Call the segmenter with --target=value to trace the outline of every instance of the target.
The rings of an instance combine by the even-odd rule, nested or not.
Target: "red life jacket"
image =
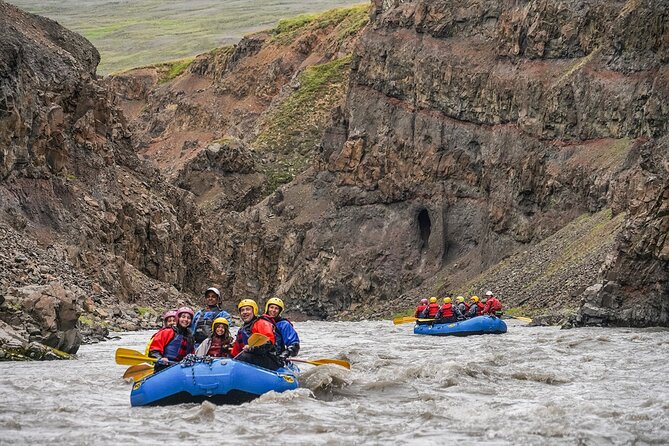
[[[418,318],[420,317],[420,313],[425,310],[426,307],[427,309],[427,305],[423,304],[422,304],[418,306],[416,310],[415,315],[414,317]]]
[[[480,302],[476,302],[477,309],[476,311],[476,315],[479,316],[483,314],[484,305],[479,301]]]
[[[236,338],[231,354],[233,358],[242,352],[244,346],[248,343],[248,339],[252,333],[258,333],[267,337],[272,344],[276,344],[275,335],[276,326],[273,319],[268,316],[262,315],[251,321],[250,330],[246,330],[250,328],[245,324],[238,330]]]
[[[208,356],[217,357],[221,357],[222,355],[223,340],[220,337],[216,336],[212,336],[210,345],[208,350],[207,353]]]
[[[436,303],[430,303],[428,307],[429,307],[428,313],[428,317],[430,318],[434,318],[436,315],[439,309],[439,305]]]
[[[448,317],[452,317],[453,315],[452,303],[447,303],[442,305],[441,310],[441,316],[445,318]]]
[[[483,311],[484,314],[495,314],[495,312],[503,310],[502,309],[502,304],[496,297],[492,296],[488,300]]]

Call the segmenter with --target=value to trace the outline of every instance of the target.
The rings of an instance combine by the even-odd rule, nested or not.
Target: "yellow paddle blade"
[[[338,365],[345,368],[350,369],[350,364],[348,361],[335,359],[323,358],[315,360],[309,360],[298,358],[292,358],[292,357],[287,360],[294,362],[306,363],[318,366],[328,364],[333,364]]]
[[[123,375],[123,379],[132,379],[136,382],[142,379],[147,376],[151,375],[154,371],[154,367],[152,365],[144,364],[134,365],[129,367]]]
[[[335,359],[322,358],[320,359],[312,360],[311,363],[316,365],[331,364],[335,364],[345,368],[350,369],[351,365],[348,361]]]
[[[524,322],[531,323],[532,323],[532,319],[528,317],[516,316],[508,316],[514,319],[516,319]]]
[[[397,325],[400,324],[415,322],[417,319],[414,317],[407,316],[405,317],[400,317],[393,319],[393,324]]]
[[[119,348],[116,350],[115,359],[117,364],[124,365],[134,365],[149,362],[153,363],[158,359],[144,355],[138,351],[124,348]]]
[[[255,347],[263,345],[270,341],[268,337],[259,333],[254,333],[249,337],[247,345],[250,347]]]
[[[137,376],[143,374],[148,371],[152,373],[154,369],[153,365],[145,364],[140,364],[136,365],[132,365],[124,372],[123,377],[124,379],[131,378],[137,380]]]

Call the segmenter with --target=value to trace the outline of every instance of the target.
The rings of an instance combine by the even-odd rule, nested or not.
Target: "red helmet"
[[[176,311],[176,315],[177,319],[179,318],[182,313],[186,313],[190,314],[192,320],[193,316],[194,318],[194,313],[192,309],[188,307],[181,307]]]
[[[428,304],[428,299],[426,298],[422,298],[424,299],[421,299],[420,303],[423,304]]]

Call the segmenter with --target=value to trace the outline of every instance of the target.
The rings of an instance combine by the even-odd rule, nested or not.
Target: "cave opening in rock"
[[[428,211],[426,209],[422,209],[418,214],[418,223],[420,232],[421,246],[421,251],[427,250],[431,229],[431,222]]]

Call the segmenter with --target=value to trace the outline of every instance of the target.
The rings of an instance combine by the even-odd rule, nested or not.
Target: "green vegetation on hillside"
[[[68,0],[51,0],[47,2],[35,0],[11,0],[14,4],[29,12],[49,17],[90,40],[101,54],[101,61],[97,72],[104,74],[157,63],[162,61],[196,55],[222,45],[235,43],[246,34],[271,27],[280,19],[342,6],[350,6],[361,2],[357,0],[311,0],[307,2],[276,0],[254,0],[198,1],[174,0],[167,2],[160,0],[139,0],[116,2],[101,0],[74,1]]]
[[[193,57],[169,62],[157,65],[158,68],[162,68],[162,74],[158,82],[159,83],[164,83],[169,81],[175,78],[184,72],[190,65],[193,62],[194,58]]]
[[[353,7],[345,8],[338,8],[319,14],[306,14],[282,20],[278,24],[271,32],[273,42],[281,44],[288,44],[293,42],[297,36],[311,29],[314,30],[326,28],[332,26],[337,26],[337,40],[341,41],[345,38],[354,34],[364,27],[368,21],[369,6],[365,4],[361,4]]]
[[[306,68],[299,78],[299,87],[280,103],[277,108],[269,112],[261,127],[261,131],[254,144],[259,149],[273,152],[281,155],[279,161],[266,172],[269,178],[270,190],[290,181],[298,173],[304,169],[309,155],[318,144],[332,108],[343,99],[350,71],[351,55],[330,62]]]

